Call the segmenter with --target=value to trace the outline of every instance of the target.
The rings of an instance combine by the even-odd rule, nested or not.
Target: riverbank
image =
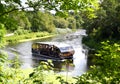
[[[74,32],[74,31],[68,28],[64,29],[58,28],[56,28],[56,32],[52,33],[44,32],[36,32],[26,33],[21,35],[17,35],[12,33],[12,35],[9,35],[5,36],[6,44],[7,46],[7,44],[11,44],[21,42],[28,41],[32,40],[41,39],[52,37],[56,36],[57,35],[70,33]]]
[[[43,32],[37,32],[33,33],[29,33],[21,35],[14,35],[5,37],[6,43],[6,44],[10,44],[15,43],[27,41],[39,39],[42,39],[56,36],[58,34],[53,33]]]
[[[29,39],[25,39],[18,41],[20,42],[31,41],[32,40],[43,39],[56,36],[56,34],[50,34],[52,35],[41,37],[37,37]]]

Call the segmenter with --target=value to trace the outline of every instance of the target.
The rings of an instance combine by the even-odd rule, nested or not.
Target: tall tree
[[[57,29],[58,28],[68,28],[68,21],[63,18],[62,18],[58,16],[57,15],[54,19],[54,23]]]
[[[30,21],[32,25],[31,29],[33,32],[42,31],[54,32],[55,28],[55,25],[53,23],[53,16],[50,14],[46,12],[45,13],[38,11],[29,13],[31,16],[28,16]]]
[[[17,10],[18,10],[18,6],[21,6],[21,4],[20,0],[0,0],[0,23],[2,23],[7,29],[10,28],[11,28],[13,31],[15,27],[16,29],[16,23],[14,19],[9,17],[9,14],[14,11]]]
[[[76,29],[76,19],[73,17],[68,17],[67,19],[69,23],[68,26],[68,28],[73,29],[73,30]]]
[[[14,20],[15,18],[15,21],[19,24],[17,25],[23,29],[28,30],[30,30],[31,24],[29,21],[29,20],[25,11],[14,11],[16,12],[12,13],[13,17]]]
[[[120,14],[120,8],[119,10],[120,6],[120,1],[118,0],[103,0],[103,2],[101,2],[100,9],[97,11],[96,12],[97,18],[93,19],[91,19],[87,20],[85,24],[84,25],[85,28],[87,28],[89,34],[95,38],[96,40],[109,39],[114,39],[112,38],[117,39],[119,39],[120,37],[119,38],[120,34],[120,17],[119,12]]]

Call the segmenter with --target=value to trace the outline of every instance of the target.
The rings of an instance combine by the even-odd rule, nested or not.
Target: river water
[[[82,39],[86,34],[85,35],[85,30],[80,30],[78,31],[77,32],[65,35],[59,35],[55,37],[39,40],[36,40],[24,42],[10,45],[6,46],[4,49],[8,54],[9,59],[13,59],[16,55],[16,53],[19,57],[20,61],[22,61],[23,64],[22,64],[21,68],[25,69],[26,68],[31,68],[37,66],[39,64],[40,60],[41,59],[43,60],[42,58],[38,59],[38,58],[33,57],[31,51],[31,47],[32,43],[42,41],[52,41],[50,42],[54,41],[67,43],[73,46],[74,50],[75,50],[75,54],[73,56],[73,61],[67,64],[65,62],[57,61],[53,61],[54,67],[55,65],[56,71],[57,71],[62,74],[66,73],[66,70],[68,74],[74,76],[78,76],[84,73],[88,70],[87,59],[86,49],[83,49]],[[45,60],[46,60],[45,58],[44,61]]]

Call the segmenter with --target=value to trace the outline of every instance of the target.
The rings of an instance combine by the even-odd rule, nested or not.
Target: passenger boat
[[[33,43],[32,46],[32,54],[33,56],[44,57],[52,59],[61,59],[59,60],[66,59],[72,59],[73,57],[73,55],[75,52],[72,46],[64,43],[58,42],[35,42],[37,43]]]

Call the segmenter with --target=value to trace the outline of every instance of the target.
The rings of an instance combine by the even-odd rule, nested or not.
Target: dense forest
[[[64,77],[58,76],[52,73],[53,74],[50,73],[52,69],[47,63],[43,63],[43,65],[36,68],[28,74],[29,71],[24,72],[20,67],[20,63],[17,57],[14,61],[14,63],[8,62],[7,56],[6,53],[1,52],[0,55],[0,83],[7,84],[57,84],[74,84],[119,84],[120,82],[120,8],[120,1],[118,0],[34,0],[36,1],[28,0],[26,1],[27,7],[23,6],[21,1],[19,0],[0,0],[0,47],[3,47],[7,40],[8,41],[10,42],[14,39],[8,39],[5,35],[10,33],[14,33],[14,36],[18,36],[23,35],[28,36],[25,38],[28,38],[32,35],[27,35],[30,34],[37,33],[41,32],[36,36],[41,36],[42,32],[43,37],[45,34],[48,35],[52,33],[56,34],[57,29],[70,29],[74,31],[78,31],[76,30],[81,28],[86,29],[88,36],[83,39],[83,43],[85,43],[89,48],[89,53],[88,57],[91,58],[91,61],[93,65],[89,68],[91,69],[85,73],[81,76],[73,78],[74,82],[68,81],[65,80]],[[45,79],[46,77],[53,78],[49,81]],[[12,68],[8,67],[9,64],[12,64],[14,66]],[[54,14],[49,11],[53,10],[57,13]],[[59,80],[59,83],[58,82],[56,83],[56,80]],[[48,72],[44,72],[46,69]],[[18,39],[23,39],[22,37]]]

